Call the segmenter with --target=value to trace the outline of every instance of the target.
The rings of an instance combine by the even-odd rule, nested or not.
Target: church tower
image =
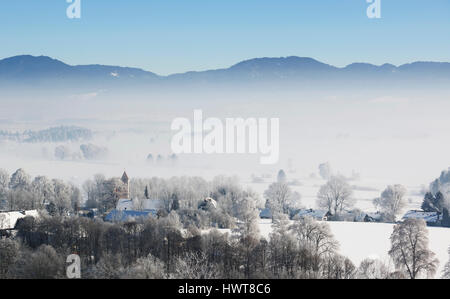
[[[125,170],[121,178],[121,180],[125,186],[125,190],[122,191],[120,195],[121,198],[124,199],[129,199],[129,178],[126,172]]]

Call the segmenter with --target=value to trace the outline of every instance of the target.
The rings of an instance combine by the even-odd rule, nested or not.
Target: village
[[[165,214],[164,207],[164,202],[160,199],[154,198],[131,198],[130,193],[130,179],[125,171],[120,179],[121,185],[114,189],[113,200],[117,198],[115,207],[100,214],[98,208],[81,207],[79,211],[66,213],[65,217],[85,217],[93,219],[101,219],[107,222],[123,223],[131,221],[142,220],[148,217],[157,218],[161,217]],[[310,217],[318,221],[370,222],[371,223],[380,223],[384,222],[382,213],[378,211],[369,213],[349,211],[345,211],[336,217],[330,210],[310,208],[302,209],[289,209],[289,219],[296,219]],[[9,211],[4,209],[0,211],[0,236],[5,237],[14,235],[18,223],[22,219],[28,217],[38,218],[41,213],[37,210],[23,210]],[[444,214],[438,211],[427,211],[419,210],[409,210],[395,223],[399,223],[407,219],[417,219],[424,220],[428,226],[438,227],[449,225],[444,220]],[[204,211],[212,210],[217,208],[217,201],[213,198],[208,197],[198,200],[198,209]],[[274,219],[274,214],[269,207],[259,209],[259,219]],[[50,206],[46,204],[46,210]]]

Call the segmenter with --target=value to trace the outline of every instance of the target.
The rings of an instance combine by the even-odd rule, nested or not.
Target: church
[[[120,180],[122,184],[122,186],[116,188],[115,191],[116,198],[118,199],[116,207],[116,211],[131,211],[138,210],[142,211],[153,210],[158,210],[162,208],[162,203],[160,200],[156,199],[131,198],[130,191],[130,180],[128,175],[125,170]]]

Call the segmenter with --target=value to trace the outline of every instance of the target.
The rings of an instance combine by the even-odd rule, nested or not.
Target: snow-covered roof
[[[326,216],[327,216],[328,211],[324,210],[319,210],[307,209],[305,210],[299,210],[296,214],[296,216],[301,217],[305,217],[307,216],[312,217],[318,219],[322,219]]]
[[[380,220],[382,215],[380,212],[377,212],[373,213],[368,213],[365,215],[375,220]]]
[[[138,218],[155,217],[157,216],[157,211],[155,210],[133,211],[135,210],[123,210],[121,211],[117,210],[113,210],[105,217],[105,221],[114,222],[123,222],[138,219]]]
[[[141,200],[137,199],[132,200],[130,199],[119,199],[118,203],[117,204],[116,209],[121,211],[128,210],[134,210],[138,208],[141,209],[146,210],[150,210],[154,209],[157,210],[161,208],[162,206],[162,202],[161,200],[153,199],[145,199]]]
[[[439,221],[440,214],[436,212],[426,212],[419,210],[410,210],[404,215],[402,219],[423,219],[425,222],[430,223],[434,223]]]
[[[31,210],[29,211],[22,211],[4,212],[0,212],[0,230],[7,230],[14,229],[18,220],[26,217],[29,216],[37,218],[39,215],[37,210]]]
[[[199,208],[202,209],[218,208],[217,207],[217,202],[213,199],[209,197],[207,197],[199,204]]]

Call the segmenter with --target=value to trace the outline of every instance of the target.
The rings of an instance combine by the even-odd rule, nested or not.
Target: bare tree
[[[405,187],[401,185],[390,185],[381,193],[381,197],[374,200],[373,202],[375,207],[379,208],[384,215],[387,221],[394,222],[396,221],[396,216],[403,210],[406,205],[405,194],[406,196],[407,191]]]
[[[334,254],[326,258],[324,262],[323,273],[323,277],[327,279],[354,279],[356,271],[354,265],[349,259],[338,254]]]
[[[389,278],[390,274],[389,267],[386,265],[381,261],[377,259],[375,259],[367,258],[362,261],[357,271],[356,277],[359,279],[385,279]]]
[[[338,242],[334,238],[330,228],[328,224],[324,222],[319,222],[315,220],[311,217],[302,217],[294,223],[291,227],[301,247],[306,248],[314,254],[315,256],[320,257],[327,255],[331,255],[336,252],[339,246]]]
[[[317,201],[317,205],[322,208],[326,208],[330,212],[334,213],[335,216],[341,213],[346,209],[350,208],[354,205],[354,201],[352,197],[353,192],[350,185],[346,181],[346,179],[342,176],[332,176],[325,185],[321,187],[317,195],[318,199]]]
[[[432,277],[435,275],[439,262],[435,257],[435,255],[428,247],[428,233],[425,221],[421,219],[407,219],[402,223],[395,225],[393,233],[390,238],[392,244],[389,253],[397,270],[406,272],[411,279],[419,278],[422,274],[426,274],[427,277]]]
[[[220,274],[215,264],[209,262],[208,258],[206,254],[202,252],[198,253],[192,252],[188,252],[183,256],[178,258],[176,262],[175,270],[175,274],[176,278],[183,279],[218,279]]]

